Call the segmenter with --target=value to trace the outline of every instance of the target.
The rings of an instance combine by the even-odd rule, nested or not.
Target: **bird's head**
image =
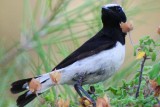
[[[116,4],[108,4],[102,7],[102,19],[103,27],[119,27],[121,22],[126,22],[127,19],[122,7],[120,5]]]

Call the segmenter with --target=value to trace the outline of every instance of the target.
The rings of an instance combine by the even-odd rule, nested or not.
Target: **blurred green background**
[[[15,100],[17,96],[10,93],[10,85],[13,81],[24,78],[32,77],[43,73],[48,72],[58,63],[88,39],[93,36],[102,27],[101,20],[101,7],[106,4],[111,3],[118,3],[122,5],[128,17],[128,21],[133,21],[134,29],[131,33],[132,39],[135,44],[138,43],[139,38],[145,35],[150,35],[157,40],[156,28],[160,25],[159,21],[160,17],[160,0],[153,1],[153,0],[98,0],[16,0],[12,1],[6,0],[1,0],[0,7],[0,77],[0,107],[16,107],[16,103]],[[134,67],[136,63],[135,58],[133,55],[133,48],[128,37],[126,39],[126,57],[125,62],[117,74],[110,79],[104,83],[106,87],[110,85],[118,85],[121,83],[119,81],[123,79],[130,79],[134,73]],[[63,91],[64,93],[71,92],[72,89],[66,85]],[[70,97],[74,97],[76,96],[73,92]],[[33,107],[33,103],[27,106]],[[52,93],[56,91],[55,89],[52,89]],[[59,87],[60,90],[63,87]]]

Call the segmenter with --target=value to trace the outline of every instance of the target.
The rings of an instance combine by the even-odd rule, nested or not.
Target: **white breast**
[[[62,74],[62,78],[60,82],[60,84],[74,84],[74,81],[72,81],[73,78],[79,74],[90,74],[99,73],[97,72],[102,71],[103,74],[101,75],[95,75],[87,76],[86,81],[85,83],[90,84],[95,83],[106,80],[107,79],[115,73],[122,64],[124,62],[125,52],[125,46],[123,45],[119,42],[117,42],[115,47],[111,49],[107,50],[105,50],[95,55],[85,58],[70,65],[60,70]]]

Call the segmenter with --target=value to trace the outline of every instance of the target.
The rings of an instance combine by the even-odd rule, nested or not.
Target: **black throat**
[[[110,38],[115,41],[119,41],[122,45],[125,45],[125,39],[126,33],[123,33],[120,27],[114,27],[104,26],[102,29],[103,34],[109,38]]]

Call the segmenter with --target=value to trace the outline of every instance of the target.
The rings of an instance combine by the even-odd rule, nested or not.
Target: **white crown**
[[[102,7],[107,8],[116,6],[120,6],[122,9],[123,11],[123,8],[118,4],[109,4],[105,5]]]
[[[108,4],[103,6],[103,7],[107,8],[116,6],[120,6],[121,7],[120,5],[116,4]]]

